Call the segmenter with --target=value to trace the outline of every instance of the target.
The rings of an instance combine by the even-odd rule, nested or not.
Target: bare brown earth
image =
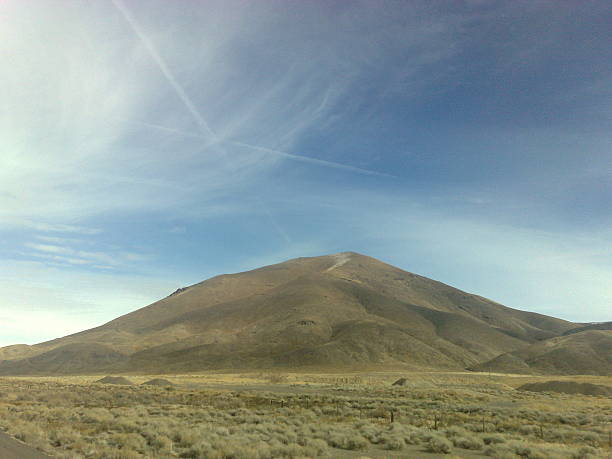
[[[1,375],[139,373],[179,373],[214,369],[293,368],[359,368],[375,366],[386,368],[459,370],[480,365],[506,353],[524,350],[557,337],[582,325],[534,313],[516,310],[424,277],[410,273],[363,255],[350,252],[311,258],[300,258],[242,273],[218,276],[183,289],[153,304],[120,317],[99,327],[41,344],[0,349],[0,371]],[[579,373],[590,368],[571,361],[560,372]],[[583,331],[571,336],[584,336]]]

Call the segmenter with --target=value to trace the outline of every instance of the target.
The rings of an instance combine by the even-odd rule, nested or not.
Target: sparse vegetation
[[[322,375],[262,375],[241,376],[175,377],[173,388],[139,384],[151,378],[130,377],[136,384],[131,386],[92,384],[96,378],[77,377],[28,379],[12,378],[0,379],[0,428],[23,441],[60,458],[256,458],[337,456],[339,452],[383,458],[387,454],[448,454],[458,458],[468,454],[501,458],[559,458],[576,459],[606,457],[610,454],[609,432],[612,415],[612,401],[608,398],[515,391],[501,377],[488,379],[477,376],[432,375],[408,378],[410,384],[400,387],[390,385],[395,379],[390,376],[339,377]],[[225,379],[228,390],[207,388],[206,381],[218,384]]]

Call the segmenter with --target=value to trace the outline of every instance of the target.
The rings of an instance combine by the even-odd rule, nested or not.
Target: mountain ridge
[[[156,302],[116,318],[98,327],[32,346],[0,349],[0,374],[35,374],[94,371],[104,363],[105,370],[158,372],[200,371],[205,369],[363,365],[397,366],[450,369],[475,368],[501,355],[517,351],[544,340],[554,338],[580,326],[561,319],[514,309],[354,252],[345,252],[319,257],[302,257],[240,273],[219,275],[176,291]],[[68,363],[52,368],[44,365],[45,355],[54,361],[72,355],[69,348],[62,352],[61,348],[71,345],[83,345],[88,358],[82,358],[77,366]]]

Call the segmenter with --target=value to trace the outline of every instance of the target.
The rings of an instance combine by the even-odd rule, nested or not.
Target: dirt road
[[[51,457],[42,453],[37,450],[17,441],[0,431],[0,458],[5,459],[48,459]]]

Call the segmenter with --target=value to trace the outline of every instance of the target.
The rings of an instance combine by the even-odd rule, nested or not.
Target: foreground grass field
[[[551,378],[523,377],[462,373],[431,373],[291,374],[212,374],[162,376],[174,383],[173,387],[141,386],[150,376],[130,376],[133,386],[107,385],[94,383],[102,376],[49,378],[0,378],[0,428],[13,436],[54,456],[64,458],[262,458],[285,457],[411,457],[586,458],[611,457],[612,399],[603,397],[523,392],[514,389],[522,384]],[[577,381],[610,384],[610,377],[573,377]],[[401,376],[407,378],[405,386],[391,386]]]

